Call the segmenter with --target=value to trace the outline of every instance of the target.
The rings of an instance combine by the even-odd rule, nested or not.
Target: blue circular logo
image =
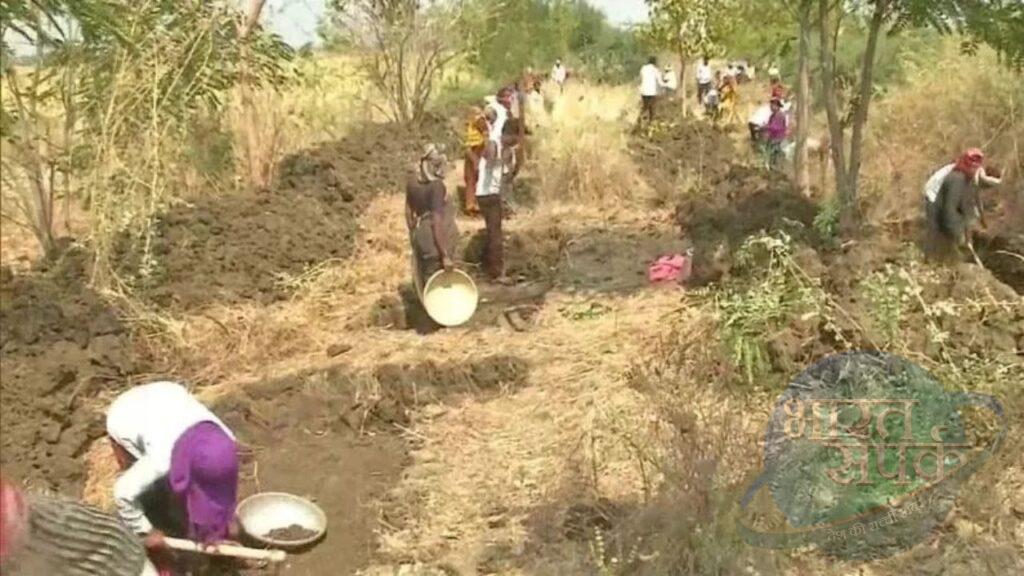
[[[997,449],[1006,433],[1002,407],[995,398],[978,394],[948,392],[930,373],[908,360],[880,352],[858,352],[825,357],[796,377],[775,405],[765,437],[764,471],[740,501],[747,518],[739,520],[740,533],[750,545],[774,548],[814,545],[843,558],[883,557],[918,543],[950,512],[958,488]],[[965,427],[964,411],[982,409],[999,421],[999,432],[992,440],[977,439]]]

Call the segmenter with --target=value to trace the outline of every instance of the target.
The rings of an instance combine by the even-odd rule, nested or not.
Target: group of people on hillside
[[[472,108],[465,127],[463,170],[464,194],[462,199],[464,212],[471,216],[482,215],[485,225],[485,238],[481,264],[490,281],[502,284],[511,283],[505,272],[502,223],[505,217],[508,193],[523,164],[525,157],[525,138],[529,131],[526,120],[528,110],[536,110],[543,106],[540,90],[541,81],[528,69],[522,76],[485,99],[483,105]],[[409,179],[406,188],[406,220],[416,266],[415,279],[419,288],[435,271],[453,268],[458,239],[455,215],[457,208],[450,200],[444,181],[449,161],[439,146],[430,144],[419,158],[416,174]],[[567,75],[559,60],[551,76],[561,90]]]
[[[640,77],[641,110],[637,120],[637,128],[640,128],[645,120],[649,126],[654,120],[658,101],[662,99],[674,99],[677,93],[679,84],[678,77],[671,65],[666,65],[663,69],[659,69],[656,56],[650,56],[646,65],[641,68]]]
[[[985,225],[984,213],[978,188],[998,185],[998,174],[983,167],[984,156],[981,150],[973,148],[964,152],[957,160],[942,167],[929,178],[925,187],[925,217],[928,223],[929,237],[927,243],[930,252],[948,256],[957,247],[968,248],[977,261],[970,238],[970,231],[977,224]],[[768,68],[769,87],[765,100],[754,109],[747,123],[751,143],[760,154],[765,167],[770,170],[780,169],[790,135],[792,101],[782,81],[779,67],[773,63]],[[713,123],[735,124],[739,99],[737,71],[734,65],[715,71],[706,55],[698,64],[696,70],[696,99]],[[662,77],[659,73],[656,59],[652,56],[640,72],[641,111],[637,121],[638,128],[645,120],[648,124],[653,121],[657,99],[664,94]]]
[[[696,70],[696,97],[698,106],[704,110],[705,115],[715,123],[735,124],[738,120],[739,108],[739,72],[734,64],[721,70],[714,70],[710,63],[709,59],[706,55],[698,64]],[[641,110],[637,120],[637,129],[641,128],[645,122],[649,125],[653,122],[658,101],[665,97],[674,97],[678,88],[678,79],[671,66],[667,66],[660,72],[657,65],[657,58],[652,56],[640,71]]]
[[[705,116],[709,118],[716,124],[723,122],[728,125],[734,124],[737,120],[738,116],[739,96],[737,72],[731,67],[724,70],[713,70],[709,62],[709,58],[705,56],[698,65],[696,75],[698,104],[703,107]]]

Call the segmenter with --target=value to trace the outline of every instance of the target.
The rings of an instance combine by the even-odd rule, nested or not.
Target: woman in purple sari
[[[783,145],[788,133],[788,120],[782,109],[782,101],[774,97],[770,102],[771,115],[763,131],[764,158],[766,167],[770,170],[778,169],[783,157]]]
[[[237,502],[239,466],[237,444],[231,431],[208,409],[179,384],[172,382],[156,382],[131,388],[115,399],[107,414],[107,431],[122,472],[114,487],[114,498],[121,518],[137,533],[147,535],[146,542],[148,548],[162,548],[164,532],[203,543],[214,543],[228,538]]]

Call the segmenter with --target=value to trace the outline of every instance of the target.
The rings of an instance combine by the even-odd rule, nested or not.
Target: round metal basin
[[[270,547],[281,549],[298,549],[308,546],[321,539],[326,533],[327,519],[323,510],[311,501],[291,494],[279,492],[264,492],[247,497],[238,505],[236,514],[241,527],[248,536],[257,541]],[[312,533],[308,536],[300,539],[285,539],[268,536],[271,531],[289,528],[293,526],[299,526]]]

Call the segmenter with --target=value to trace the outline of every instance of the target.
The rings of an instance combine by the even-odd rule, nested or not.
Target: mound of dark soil
[[[630,151],[648,185],[666,196],[678,191],[679,178],[684,175],[692,175],[702,182],[716,181],[729,170],[730,163],[736,155],[735,145],[726,134],[701,121],[681,118],[677,115],[655,124],[648,135],[633,137],[630,142]]]
[[[980,236],[975,243],[979,256],[987,269],[997,278],[1020,294],[1024,294],[1024,233],[1008,236]]]
[[[266,303],[287,297],[287,288],[280,283],[281,275],[295,275],[323,261],[351,256],[359,227],[358,218],[376,195],[399,192],[426,141],[450,142],[453,138],[447,125],[435,119],[415,134],[395,125],[366,125],[339,141],[331,142],[283,159],[273,189],[204,197],[187,206],[174,207],[158,224],[159,238],[154,248],[161,270],[145,292],[158,305],[174,308],[195,309],[215,303],[250,301]]]
[[[694,282],[698,284],[713,281],[729,270],[732,252],[740,246],[745,239],[761,231],[771,232],[783,229],[798,241],[814,243],[813,221],[817,213],[816,203],[801,195],[784,174],[732,163],[728,169],[709,182],[709,192],[688,196],[677,206],[676,219],[684,234],[693,244],[695,251]]]
[[[554,225],[543,229],[523,231],[513,230],[503,230],[504,242],[505,271],[508,276],[536,280],[548,279],[555,274],[569,239],[565,231]],[[486,229],[480,229],[463,241],[462,259],[467,263],[482,266],[486,243]]]
[[[986,267],[993,275],[1012,288],[1019,294],[1024,294],[1024,187],[1018,182],[1008,181],[995,189],[981,189],[989,227],[976,237],[975,244],[980,257]]]
[[[10,477],[33,485],[66,491],[78,489],[84,480],[84,467],[80,457],[92,441],[104,433],[102,414],[89,402],[98,394],[119,389],[127,385],[127,376],[138,370],[129,336],[109,303],[84,285],[86,254],[70,251],[57,263],[45,263],[49,268],[22,275],[5,272],[0,290],[0,420],[3,430],[0,440],[0,465]]]

